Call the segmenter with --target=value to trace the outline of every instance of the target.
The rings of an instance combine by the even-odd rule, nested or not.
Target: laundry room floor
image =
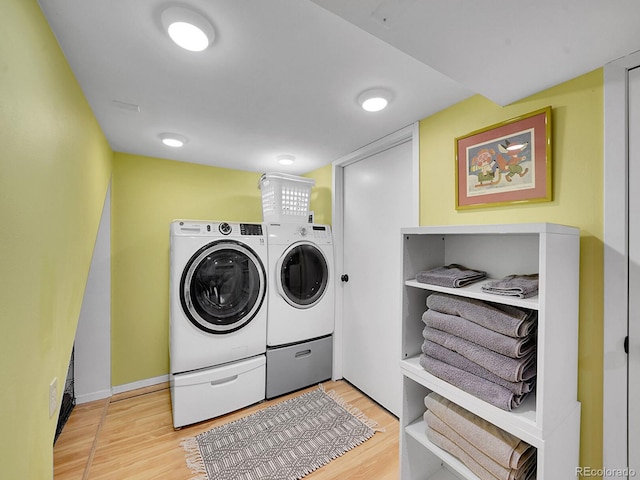
[[[211,428],[237,419],[270,405],[317,388],[315,386],[243,409],[212,420],[175,430],[172,425],[170,392],[167,383],[156,386],[116,395],[108,399],[82,404],[75,407],[53,450],[55,480],[97,480],[112,479],[145,480],[159,478],[175,480],[190,480],[193,476],[185,463],[185,455],[180,443],[183,438],[194,436]],[[328,382],[323,384],[326,390],[334,389],[346,402],[359,409],[371,419],[376,421],[386,431],[377,433],[368,441],[305,477],[311,480],[348,479],[398,480],[399,476],[398,450],[399,420],[347,382]]]

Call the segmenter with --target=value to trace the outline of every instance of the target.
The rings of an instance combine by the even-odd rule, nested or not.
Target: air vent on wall
[[[123,110],[131,111],[140,113],[140,106],[135,104],[121,101],[117,100],[112,100],[113,105]]]

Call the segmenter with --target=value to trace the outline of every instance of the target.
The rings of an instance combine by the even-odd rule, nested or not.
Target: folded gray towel
[[[426,433],[427,437],[433,444],[457,458],[481,480],[495,480],[498,478],[484,468],[478,462],[452,441],[432,428],[426,427]],[[508,477],[502,477],[510,480],[532,480],[536,478],[537,466],[534,456],[523,470],[515,470],[510,473]]]
[[[486,272],[473,270],[458,264],[451,264],[429,270],[419,272],[416,276],[416,281],[446,287],[459,288],[486,278]]]
[[[510,411],[519,406],[526,395],[517,395],[505,388],[501,386],[429,356],[422,354],[419,360],[420,364],[426,371],[460,389],[488,403],[506,411]]]
[[[443,293],[433,293],[427,297],[426,304],[428,308],[444,313],[459,316],[497,332],[513,337],[527,337],[536,326],[537,311],[530,311],[506,305],[501,305]]]
[[[458,459],[481,480],[496,480],[496,477],[491,474],[452,441],[445,436],[430,427],[427,427],[426,432],[427,437],[433,444],[452,455]]]
[[[531,392],[535,386],[535,377],[526,381],[516,382],[510,382],[498,376],[463,356],[442,346],[428,340],[424,340],[422,347],[422,353],[448,364],[502,386],[517,395],[522,395]]]
[[[538,294],[539,280],[539,275],[537,274],[521,275],[509,275],[500,280],[487,282],[482,286],[482,290],[488,293],[507,296],[511,296],[521,298],[528,298]]]
[[[457,336],[465,339],[499,353],[512,358],[521,358],[533,351],[536,347],[536,338],[532,331],[528,336],[520,338],[508,336],[494,331],[456,315],[442,313],[432,309],[427,309],[421,318],[426,325]]]
[[[504,467],[520,470],[532,455],[535,457],[536,450],[532,446],[507,432],[436,393],[432,392],[424,398],[425,407],[434,414],[446,424],[478,448],[485,454]]]
[[[517,382],[531,380],[536,374],[537,369],[536,360],[536,352],[532,352],[525,356],[519,359],[514,359],[500,354],[451,334],[426,326],[423,331],[424,338],[456,352],[502,378],[511,382]]]
[[[521,467],[516,469],[503,466],[498,463],[482,451],[483,444],[476,445],[472,444],[469,440],[448,425],[430,410],[427,410],[423,416],[428,428],[432,429],[448,439],[458,448],[462,450],[455,453],[450,452],[460,459],[466,464],[466,458],[465,454],[485,470],[480,473],[487,472],[493,476],[488,478],[502,480],[511,480],[525,478],[535,459],[535,455],[530,455],[527,460]],[[460,453],[464,453],[461,457]]]

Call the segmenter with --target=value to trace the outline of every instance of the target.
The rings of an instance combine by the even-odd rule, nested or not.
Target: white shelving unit
[[[476,476],[459,461],[430,442],[426,434],[424,397],[433,391],[536,447],[537,451],[537,479],[555,480],[575,478],[579,459],[580,407],[577,397],[579,253],[580,234],[578,228],[546,223],[527,224],[423,227],[401,229],[403,258],[402,347],[403,402],[400,420],[401,424],[400,455],[401,480],[449,480],[460,479],[477,480]],[[419,364],[424,326],[422,319],[428,295],[436,291],[501,304],[536,310],[538,314],[537,374],[536,391],[528,396],[522,405],[510,412],[495,407],[428,373]],[[487,272],[490,278],[463,288],[449,288],[420,283],[415,280],[417,272],[455,263]],[[539,273],[539,295],[531,298],[522,299],[485,293],[480,289],[483,283],[509,275]]]

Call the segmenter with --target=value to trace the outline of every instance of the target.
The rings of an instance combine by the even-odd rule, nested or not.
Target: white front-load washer
[[[170,376],[173,422],[176,428],[219,416],[265,399],[266,367],[267,276],[265,267],[268,255],[264,224],[196,221],[177,220],[170,224]]]
[[[270,285],[268,307],[267,346],[271,347],[285,345],[329,335],[334,331],[334,287],[333,268],[334,256],[331,230],[328,225],[283,223],[267,223],[268,238],[269,280]]]
[[[176,374],[233,361],[264,353],[266,348],[267,292],[266,264],[268,252],[264,225],[260,223],[207,222],[179,220],[171,223],[170,229],[170,373]]]

